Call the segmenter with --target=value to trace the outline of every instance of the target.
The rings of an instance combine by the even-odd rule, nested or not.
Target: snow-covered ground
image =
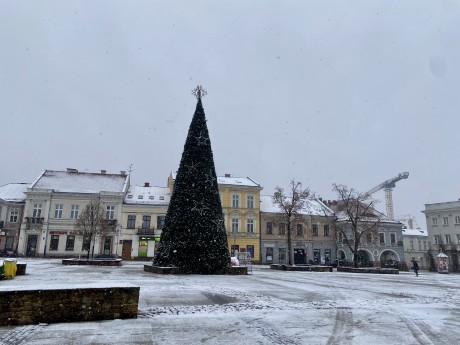
[[[288,272],[271,270],[266,266],[254,266],[252,276],[164,276],[145,273],[141,262],[125,262],[123,267],[108,267],[62,266],[60,260],[40,259],[27,259],[27,275],[0,282],[0,290],[15,287],[22,288],[39,286],[64,287],[86,284],[106,286],[112,284],[129,283],[141,287],[138,319],[26,326],[22,327],[0,327],[0,344],[62,345],[67,344],[300,344],[367,344],[460,344],[460,274],[444,275],[422,271],[418,278],[411,272],[402,272],[398,275],[387,275],[317,272]]]

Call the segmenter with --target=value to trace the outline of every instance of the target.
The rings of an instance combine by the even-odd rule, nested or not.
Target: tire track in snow
[[[345,310],[347,309],[337,309],[334,326],[332,332],[332,336],[327,340],[327,345],[343,345],[352,344],[353,340],[353,315],[351,309]]]
[[[410,331],[415,340],[421,345],[441,345],[445,344],[441,339],[438,333],[432,330],[427,324],[417,323],[409,318],[403,315],[399,314],[399,317],[404,323]]]
[[[260,334],[269,341],[270,344],[275,345],[296,345],[297,343],[287,337],[287,335],[281,333],[273,328],[271,325],[259,318],[255,319],[245,317],[241,319],[248,325],[252,328],[256,330]]]

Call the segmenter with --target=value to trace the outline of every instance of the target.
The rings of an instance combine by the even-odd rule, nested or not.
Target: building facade
[[[415,260],[418,262],[420,269],[429,269],[429,264],[427,254],[429,247],[428,233],[427,230],[417,229],[413,229],[405,227],[402,230],[403,240],[403,244],[406,261],[409,267],[411,266],[411,260]]]
[[[120,235],[118,243],[118,251],[125,260],[135,259],[142,260],[149,260],[154,257],[160,237],[171,195],[171,190],[167,187],[155,187],[146,182],[143,186],[130,186],[123,203],[120,227]]]
[[[296,265],[308,264],[325,265],[333,264],[336,259],[336,241],[335,234],[328,219],[324,214],[332,214],[332,211],[318,199],[312,198],[307,200],[305,209],[291,221],[291,231],[293,255],[292,262]],[[272,196],[261,196],[261,228],[260,232],[261,240],[261,264],[288,264],[288,257],[287,227],[280,217],[281,213],[279,207],[273,203]]]
[[[19,232],[23,218],[26,197],[25,192],[30,184],[28,183],[11,183],[0,187],[0,256],[11,256],[17,254],[19,236]]]
[[[460,201],[455,201],[429,204],[425,204],[425,210],[422,212],[425,213],[427,229],[429,235],[428,238],[430,249],[432,249],[435,260],[438,260],[437,256],[441,251],[445,251],[448,258],[449,266],[452,266],[452,259],[450,250],[454,248],[459,249],[460,243]]]
[[[83,245],[83,239],[76,235],[74,227],[80,213],[91,200],[99,199],[103,204],[106,214],[106,218],[112,230],[109,234],[105,235],[101,238],[96,237],[91,250],[91,255],[116,255],[119,227],[118,223],[121,218],[123,201],[129,186],[129,176],[124,172],[117,174],[108,174],[103,170],[99,173],[82,173],[75,169],[67,169],[67,171],[58,171],[46,170],[27,188],[24,212],[24,220],[21,226],[18,247],[18,256],[65,257],[85,256],[87,252]]]
[[[249,177],[234,177],[229,174],[217,177],[218,186],[220,195],[225,226],[227,230],[229,250],[232,256],[245,252],[251,255],[252,260],[256,263],[260,261],[260,193],[262,189],[261,185]],[[172,192],[174,183],[175,175],[171,174],[168,179],[168,186]]]

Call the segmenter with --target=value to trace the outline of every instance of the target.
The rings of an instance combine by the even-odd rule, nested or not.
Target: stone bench
[[[122,319],[137,318],[139,295],[140,288],[127,285],[113,286],[117,284],[112,283],[106,287],[101,287],[101,284],[87,284],[91,287],[56,288],[39,287],[14,289],[14,286],[9,286],[4,290],[0,291],[0,326],[17,325],[25,325],[43,323],[52,323]]]
[[[106,266],[122,266],[122,259],[109,259],[111,258],[99,259],[96,258],[92,259],[83,259],[72,258],[68,259],[63,259],[62,262],[63,265],[85,265]]]
[[[163,267],[148,265],[144,265],[144,271],[146,272],[165,275],[166,274],[187,274],[187,272],[185,272],[179,267]],[[248,267],[246,266],[232,266],[225,269],[222,273],[218,273],[218,274],[229,275],[247,275],[248,273]]]

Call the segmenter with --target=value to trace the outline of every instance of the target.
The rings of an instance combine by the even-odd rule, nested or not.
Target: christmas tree
[[[177,174],[160,241],[153,265],[164,267],[180,267],[182,272],[204,274],[211,274],[222,273],[230,264],[230,258],[222,209],[210,140],[204,111],[201,99],[205,92],[199,85],[194,91],[198,101],[185,144],[179,168]]]

